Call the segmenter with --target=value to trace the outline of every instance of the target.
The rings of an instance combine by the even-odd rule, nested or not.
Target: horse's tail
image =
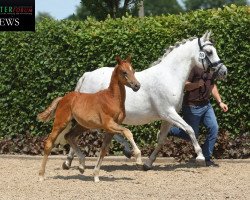
[[[57,97],[57,98],[53,100],[49,107],[41,113],[40,112],[37,116],[37,119],[42,122],[46,122],[50,120],[54,117],[55,111],[59,102],[63,97]]]
[[[84,81],[85,77],[88,72],[85,72],[81,78],[79,79],[75,88],[75,91],[80,92],[80,90]]]

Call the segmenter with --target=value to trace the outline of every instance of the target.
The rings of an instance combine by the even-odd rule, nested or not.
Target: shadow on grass
[[[153,168],[149,171],[172,171],[177,170],[190,171],[190,169],[194,169],[201,168],[201,166],[197,166],[196,163],[190,162],[186,163],[180,163],[170,164],[162,165],[164,164],[154,165]],[[108,165],[105,165],[105,163],[101,166],[101,170],[108,171],[106,172],[121,171],[144,171],[142,166],[137,166],[136,164],[132,164],[128,165],[129,164]],[[85,169],[93,170],[94,168],[93,164],[92,166],[85,165]],[[78,172],[78,166],[73,166],[68,170],[77,170]],[[62,170],[62,168],[57,168],[54,170]]]
[[[70,180],[74,180],[89,181],[94,182],[94,176],[87,176],[79,174],[77,175],[67,176],[63,176],[57,175],[59,176],[54,176],[52,179]],[[115,177],[100,176],[99,178],[102,183],[102,181],[109,182],[118,181],[120,180],[131,181],[135,179],[124,177],[117,178]]]

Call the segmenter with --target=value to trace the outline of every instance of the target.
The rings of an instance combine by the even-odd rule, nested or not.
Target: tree
[[[35,22],[40,22],[41,21],[45,18],[54,19],[48,12],[38,12],[38,13],[35,20],[37,21]]]
[[[69,16],[68,19],[73,20],[83,20],[87,19],[88,16],[91,16],[91,12],[87,9],[85,5],[81,3],[78,7],[77,5],[76,12],[76,13]]]
[[[144,3],[145,15],[158,15],[170,13],[171,14],[175,14],[179,13],[183,11],[182,7],[180,5],[177,0],[167,0],[169,1],[163,0],[153,0],[155,1],[149,0],[144,0]]]
[[[81,0],[81,5],[77,7],[76,14],[69,16],[68,19],[78,20],[87,18],[87,16],[92,16],[94,17],[98,20],[102,20],[106,19],[109,14],[111,18],[123,17],[126,13],[136,16],[137,15],[138,7],[139,3],[143,0]]]
[[[186,8],[186,10],[193,10],[203,8],[203,9],[214,8],[223,7],[223,5],[231,4],[242,5],[247,5],[247,0],[184,0],[184,4]]]

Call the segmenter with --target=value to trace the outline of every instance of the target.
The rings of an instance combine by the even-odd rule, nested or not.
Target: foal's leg
[[[148,160],[144,163],[143,168],[144,170],[148,170],[152,168],[152,165],[155,160],[157,155],[161,149],[162,147],[165,143],[168,132],[171,127],[171,124],[169,122],[163,121],[161,127],[160,132],[158,136],[158,141],[157,145],[154,150],[151,154]]]
[[[65,138],[70,145],[73,150],[77,155],[79,159],[79,165],[78,170],[79,168],[80,173],[83,173],[85,168],[85,158],[84,154],[83,154],[78,146],[77,147],[76,140],[77,136],[82,133],[82,132],[87,130],[87,129],[78,124],[72,129],[72,130],[65,135]],[[64,165],[67,166],[66,162],[64,163],[63,164],[63,168],[65,168]],[[72,157],[71,162],[73,159]]]
[[[100,153],[98,158],[97,163],[94,169],[94,180],[95,182],[99,182],[99,173],[101,164],[103,159],[107,152],[109,148],[109,146],[113,136],[113,134],[107,133],[105,133],[104,136],[103,142]]]
[[[44,154],[40,170],[39,171],[40,180],[43,180],[44,178],[45,168],[47,161],[49,155],[59,134],[61,133],[68,124],[71,119],[71,115],[67,116],[66,115],[68,114],[65,114],[64,118],[60,118],[58,119],[56,118],[54,123],[52,131],[49,135],[45,142],[44,147]]]
[[[135,142],[133,138],[133,135],[129,129],[125,128],[118,124],[114,122],[110,122],[112,123],[109,123],[107,128],[109,132],[116,133],[120,133],[124,135],[130,142],[133,148],[133,153],[136,159],[136,164],[138,165],[142,165],[141,154],[141,152]]]

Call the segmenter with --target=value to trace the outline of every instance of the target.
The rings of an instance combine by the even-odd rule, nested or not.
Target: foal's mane
[[[175,46],[169,46],[169,47],[165,49],[165,52],[163,56],[158,58],[159,59],[155,61],[148,66],[150,67],[154,66],[158,64],[171,52],[175,49],[179,47],[181,44],[185,44],[186,42],[191,41],[197,38],[198,37],[192,37],[188,39],[184,39],[180,42],[177,42],[173,45]]]

